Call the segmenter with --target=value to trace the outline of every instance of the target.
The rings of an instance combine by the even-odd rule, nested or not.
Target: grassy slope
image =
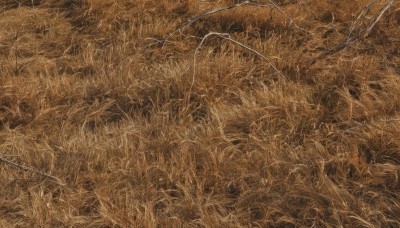
[[[367,37],[361,37],[348,48],[309,65],[313,59],[346,38],[352,21],[368,1],[282,1],[281,9],[299,25],[313,34],[306,34],[294,26],[279,11],[264,7],[245,6],[209,16],[176,35],[162,48],[151,38],[162,39],[184,21],[200,13],[231,4],[235,1],[110,0],[60,1],[51,0],[21,1],[20,7],[12,0],[5,0],[0,6],[0,155],[4,158],[54,175],[67,185],[63,186],[39,175],[0,162],[0,227],[23,226],[125,227],[186,226],[226,227],[280,225],[310,226],[399,226],[400,202],[400,126],[399,122],[371,123],[367,121],[400,117],[400,6],[398,1],[387,11]],[[213,37],[206,40],[197,53],[195,81],[192,89],[193,57],[200,38],[210,31],[227,32],[234,38],[268,56],[286,77],[279,76],[264,60],[232,43]],[[356,25],[356,32],[366,27],[385,1],[381,2]]]

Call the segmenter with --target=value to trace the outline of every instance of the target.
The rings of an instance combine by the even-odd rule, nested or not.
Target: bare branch
[[[352,36],[353,32],[355,29],[357,25],[357,23],[362,17],[366,15],[377,2],[377,0],[373,0],[365,6],[358,15],[356,19],[353,21],[349,32],[348,39]]]
[[[214,35],[219,37],[225,40],[231,41],[232,42],[247,50],[252,52],[266,61],[278,74],[284,78],[286,78],[284,74],[279,71],[276,66],[272,63],[270,59],[269,59],[258,51],[236,40],[232,38],[231,38],[230,34],[226,33],[211,32],[209,33],[203,37],[201,41],[195,50],[193,61],[193,72],[192,83],[190,88],[190,92],[193,86],[195,81],[196,65],[196,56],[198,52],[198,51],[204,42],[207,38]]]
[[[347,48],[351,46],[358,38],[363,37],[365,38],[380,19],[381,17],[390,7],[393,4],[394,0],[391,0],[387,3],[385,5],[379,12],[377,15],[375,15],[369,24],[370,24],[367,28],[358,33],[353,34],[353,30],[354,32],[356,26],[356,22],[365,14],[376,4],[376,0],[374,0],[365,6],[356,19],[352,24],[348,37],[337,45],[333,47],[321,54],[312,61],[311,62],[309,66],[311,66],[316,62],[325,58],[330,55],[334,54]]]
[[[392,4],[393,4],[394,0],[389,1],[380,11],[379,14],[375,15],[374,19],[372,21],[369,26],[366,30],[364,36],[365,37],[367,36],[372,29],[380,19],[385,12],[389,9]]]
[[[167,36],[163,42],[163,45],[175,34],[185,28],[188,27],[197,21],[198,21],[210,15],[218,13],[224,11],[232,9],[245,5],[252,5],[258,7],[263,7],[267,6],[271,7],[271,6],[275,8],[289,20],[291,24],[292,24],[300,30],[309,34],[310,32],[304,29],[295,23],[293,19],[286,14],[280,7],[271,0],[267,0],[270,2],[270,5],[261,5],[253,3],[247,0],[246,1],[229,6],[221,8],[216,9],[205,13],[188,20],[188,21],[184,23],[179,26],[172,32]]]
[[[249,2],[251,1],[244,1],[244,2],[236,4],[226,7],[216,9],[205,13],[188,20],[188,21],[182,24],[175,30],[168,35],[163,42],[167,42],[169,38],[173,36],[175,33],[179,32],[183,29],[204,18],[210,15],[227,10],[242,6],[242,5],[249,4],[254,4]]]
[[[279,6],[275,4],[272,0],[268,0],[279,12],[283,15],[296,27],[302,31],[308,34],[310,34],[310,32],[304,29],[295,23],[293,19],[286,14],[283,10],[278,7]]]

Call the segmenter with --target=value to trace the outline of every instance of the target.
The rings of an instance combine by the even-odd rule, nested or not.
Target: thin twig
[[[262,54],[258,51],[236,40],[232,38],[231,38],[230,34],[226,33],[211,32],[209,33],[203,37],[201,41],[195,50],[193,61],[193,72],[192,83],[189,91],[191,92],[191,90],[193,86],[195,81],[196,65],[196,56],[200,48],[204,42],[207,38],[213,35],[217,36],[221,38],[232,42],[247,50],[252,52],[266,61],[278,74],[284,78],[286,78],[286,76],[280,71],[277,68],[266,56]]]
[[[165,42],[164,43],[168,41],[170,37],[172,37],[175,33],[179,32],[183,29],[189,26],[197,21],[202,19],[210,15],[227,10],[242,6],[242,5],[249,4],[253,4],[249,2],[251,1],[245,1],[240,3],[225,7],[216,9],[205,13],[190,19],[186,22],[177,27],[177,29],[176,29],[167,36],[163,42]]]
[[[354,21],[353,21],[349,31],[348,39],[353,36],[353,31],[354,31],[357,25],[357,22],[365,15],[366,15],[377,2],[377,0],[373,0],[365,6],[358,15]]]
[[[316,62],[325,58],[330,55],[332,55],[349,47],[355,42],[358,38],[363,37],[365,38],[376,24],[384,13],[388,10],[391,5],[393,4],[394,0],[392,0],[385,4],[385,5],[380,11],[371,21],[369,26],[365,29],[360,32],[353,35],[352,35],[355,28],[355,24],[358,19],[366,12],[370,10],[370,9],[375,3],[375,1],[370,2],[359,15],[356,20],[355,22],[353,22],[351,29],[350,27],[350,32],[347,38],[343,41],[321,54],[319,56],[312,60],[309,66],[311,66]]]
[[[205,13],[190,19],[184,23],[179,26],[165,38],[163,45],[166,42],[175,34],[185,28],[188,27],[197,21],[198,21],[210,15],[235,8],[245,5],[252,5],[258,7],[263,7],[267,6],[271,7],[271,6],[275,8],[282,14],[296,27],[302,31],[307,33],[309,34],[310,32],[304,29],[295,23],[293,19],[286,14],[280,7],[271,0],[267,0],[270,2],[270,5],[261,5],[254,3],[251,2],[247,0],[246,1],[229,6],[221,8],[216,9]]]
[[[389,1],[380,11],[379,14],[376,15],[365,32],[364,37],[366,37],[372,29],[380,19],[385,12],[389,9],[392,4],[393,4],[394,0]]]
[[[29,167],[23,166],[25,165],[18,164],[14,162],[8,160],[3,157],[0,156],[0,161],[12,166],[16,167],[23,170],[35,173],[46,177],[52,179],[57,182],[57,183],[61,185],[65,185],[60,179],[56,177],[45,173]]]
[[[296,27],[302,31],[308,34],[310,34],[310,32],[304,29],[295,23],[293,19],[287,15],[284,11],[279,8],[278,5],[275,4],[272,0],[268,0],[279,12],[283,15]]]
[[[383,119],[379,120],[373,120],[365,122],[363,123],[385,123],[396,122],[400,122],[400,119]]]
[[[372,124],[377,123],[375,124],[382,123],[399,123],[400,121],[400,119],[396,118],[391,118],[393,119],[382,119],[366,121],[358,122],[352,122],[357,124],[357,126],[346,128],[348,129],[340,130],[341,131],[346,132],[350,132],[352,130],[366,126],[368,124]],[[349,123],[347,122],[342,122],[342,124],[345,123]]]

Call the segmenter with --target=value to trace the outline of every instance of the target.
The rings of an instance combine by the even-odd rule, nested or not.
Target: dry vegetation
[[[374,1],[369,10],[364,10],[370,1],[302,0],[273,1],[279,8],[273,7],[268,0],[256,1],[206,16],[176,31],[183,22],[207,12],[238,3],[232,0],[209,1],[183,0],[2,0],[0,9],[0,227],[263,227],[267,226],[364,227],[400,227],[400,7],[399,0],[381,12],[388,0]],[[273,65],[255,53],[227,39],[226,35],[210,35],[203,39],[210,32],[227,33],[233,39],[265,56]],[[56,178],[47,177],[35,171],[46,173]],[[14,166],[11,162],[34,170]]]

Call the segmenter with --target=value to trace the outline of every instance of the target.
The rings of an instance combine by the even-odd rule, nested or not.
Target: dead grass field
[[[182,23],[210,11],[238,3],[238,1],[162,0],[1,0],[0,8],[0,227],[347,227],[400,227],[400,2],[395,0],[388,10],[382,10],[389,0],[376,1],[369,11],[363,11],[370,1],[298,0],[275,0],[276,8],[267,0],[256,1],[206,16],[176,31]],[[273,66],[259,55],[227,39],[226,35],[211,35],[202,40],[209,32],[228,33],[231,38],[267,57]],[[51,175],[60,181],[14,166],[11,162]]]

